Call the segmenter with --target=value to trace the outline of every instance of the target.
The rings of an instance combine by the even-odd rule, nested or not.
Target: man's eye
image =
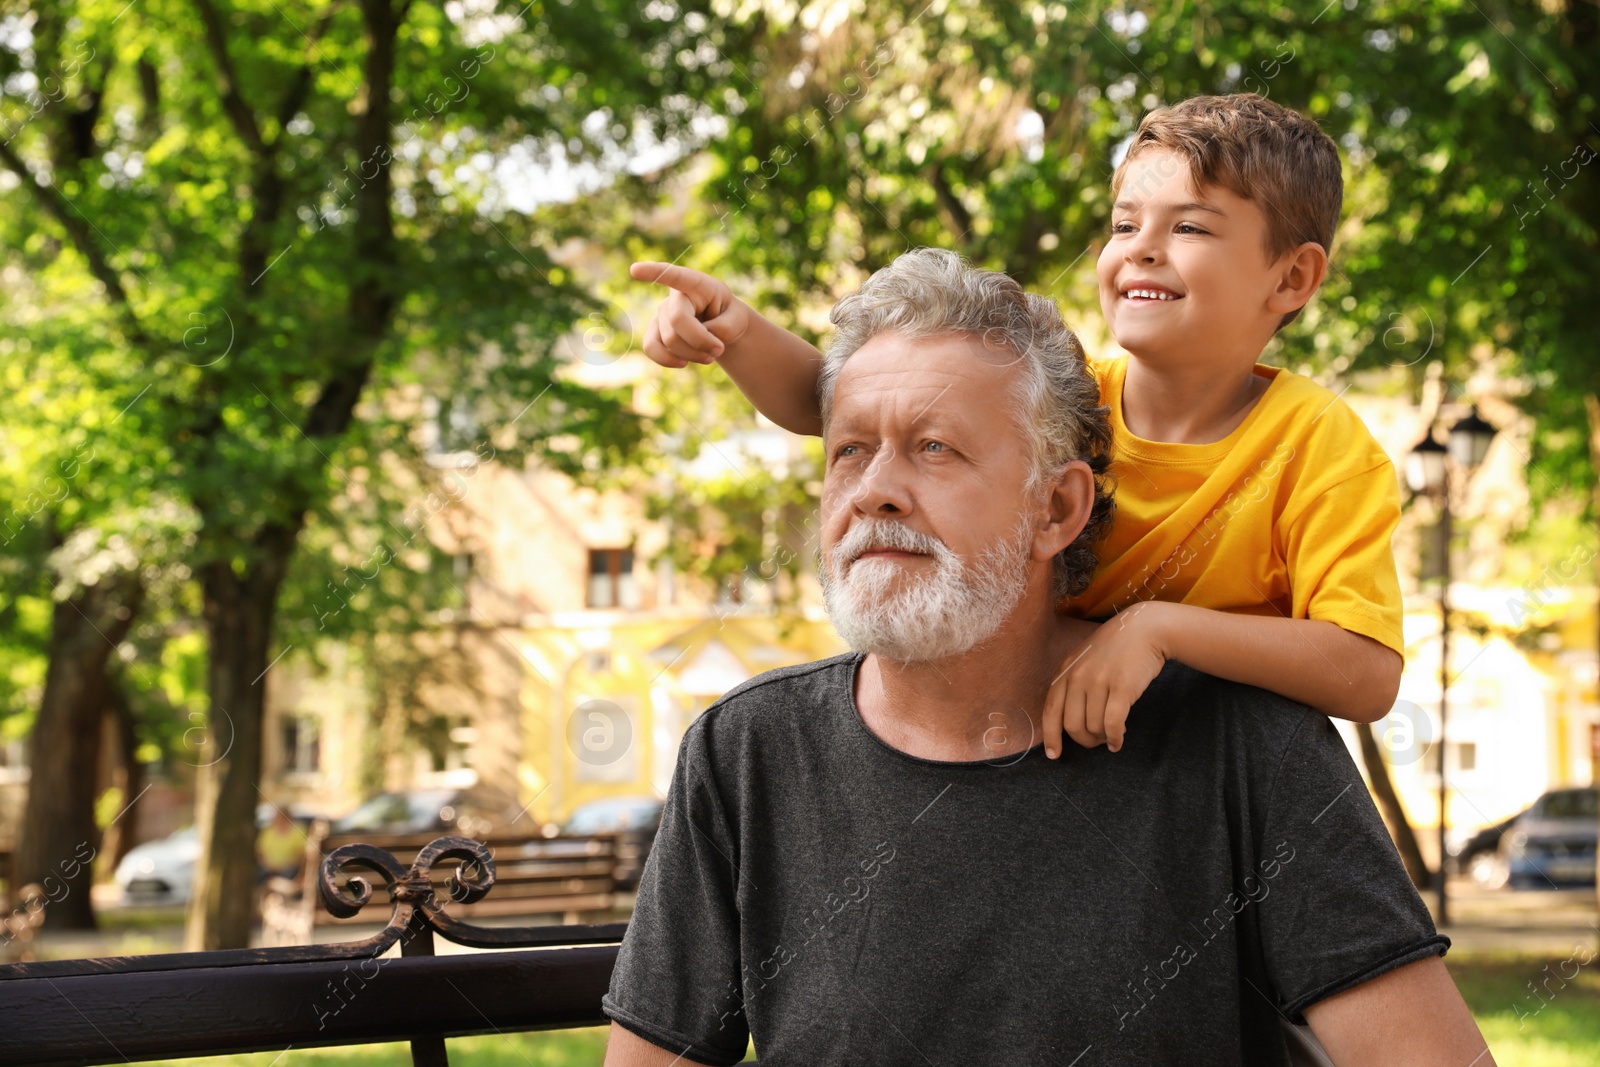
[[[835,460],[836,459],[844,457],[849,451],[858,447],[855,445],[844,445],[836,449],[834,453]]]
[[[936,441],[928,441],[925,447],[928,449],[937,449],[941,451],[948,451],[949,447],[942,442]]]

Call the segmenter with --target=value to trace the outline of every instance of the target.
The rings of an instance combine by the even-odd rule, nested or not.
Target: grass
[[[604,1058],[608,1028],[597,1027],[547,1032],[476,1036],[448,1039],[447,1048],[452,1067],[599,1067]],[[411,1057],[408,1043],[387,1043],[262,1053],[156,1062],[162,1067],[410,1067]]]
[[[1571,957],[1550,957],[1521,954],[1450,954],[1445,960],[1501,1067],[1593,1067],[1600,1062],[1600,959],[1590,947]],[[453,1067],[597,1067],[603,1061],[606,1038],[604,1027],[574,1030],[456,1038],[447,1043]],[[409,1046],[394,1043],[170,1061],[173,1067],[409,1067]],[[1541,990],[1540,998],[1529,990],[1529,982]]]
[[[1446,962],[1500,1067],[1593,1067],[1600,1062],[1600,961],[1592,946],[1585,946],[1570,956],[1552,957],[1511,954],[1447,955]]]
[[[524,1033],[456,1038],[446,1042],[452,1067],[598,1067],[604,1058],[606,1028],[586,1028],[543,1033]],[[409,1045],[401,1042],[318,1049],[293,1050],[282,1054],[270,1052],[211,1058],[159,1061],[167,1067],[268,1067],[276,1061],[276,1067],[409,1067],[411,1061]]]

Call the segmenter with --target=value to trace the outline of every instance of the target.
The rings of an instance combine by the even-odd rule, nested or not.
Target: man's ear
[[[1297,311],[1306,305],[1325,279],[1329,263],[1327,251],[1318,242],[1305,242],[1282,258],[1276,287],[1268,300],[1268,309],[1276,314],[1282,315]]]
[[[1047,494],[1041,505],[1043,522],[1036,530],[1032,544],[1033,559],[1047,562],[1075,541],[1089,521],[1094,505],[1096,488],[1093,473],[1087,462],[1073,459],[1049,486]]]

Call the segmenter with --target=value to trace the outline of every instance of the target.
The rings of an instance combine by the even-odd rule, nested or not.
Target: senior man
[[[1337,1064],[1480,1067],[1493,1062],[1439,958],[1446,946],[1410,884],[1344,746],[1327,718],[1274,695],[1168,664],[1134,707],[1124,750],[1070,748],[1055,762],[1034,741],[1053,670],[1096,626],[1056,617],[1055,597],[1085,584],[1111,507],[1104,477],[1110,438],[1093,381],[1053,304],[946,252],[909,252],[839,303],[821,386],[826,458],[819,567],[828,613],[853,653],[757,676],[718,701],[689,727],[604,1008],[612,1021],[607,1066],[739,1062],[751,1038],[763,1065],[1290,1063],[1295,1024],[1308,1024]]]

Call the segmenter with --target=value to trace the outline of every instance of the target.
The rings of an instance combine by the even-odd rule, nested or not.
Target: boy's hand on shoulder
[[[1095,633],[1068,655],[1048,691],[1043,720],[1043,738],[1049,758],[1057,758],[1062,750],[1062,730],[1082,747],[1091,748],[1104,743],[1114,752],[1119,751],[1125,738],[1126,721],[1132,705],[1161,670],[1168,658],[1160,629],[1163,603],[1142,602],[1122,611],[1098,627]]]
[[[733,295],[729,287],[709,274],[677,265],[646,261],[632,263],[629,275],[636,280],[663,284],[671,290],[656,311],[644,334],[643,348],[649,358],[666,367],[681,368],[690,362],[709,364],[721,357],[728,347],[738,342],[749,329],[754,313]]]

